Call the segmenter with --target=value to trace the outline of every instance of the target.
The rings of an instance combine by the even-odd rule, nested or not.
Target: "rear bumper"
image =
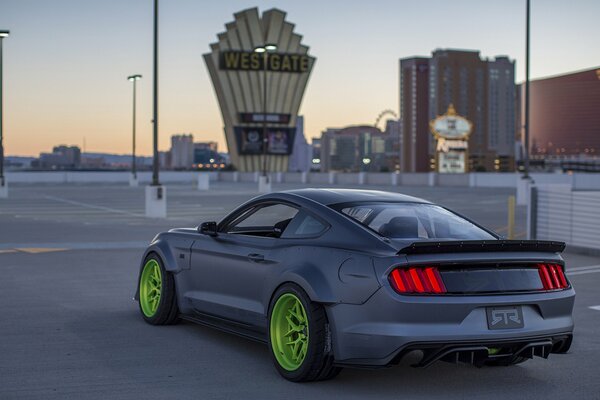
[[[333,352],[337,363],[350,366],[383,367],[396,363],[406,354],[414,350],[423,350],[425,360],[429,357],[444,359],[451,354],[468,357],[468,352],[473,352],[478,364],[484,353],[489,353],[488,348],[503,348],[504,353],[520,351],[521,347],[535,343],[544,348],[543,353],[560,351],[565,343],[570,342],[574,325],[572,315],[575,293],[573,289],[555,292],[511,295],[476,296],[402,296],[397,294],[388,286],[383,286],[368,301],[361,305],[338,304],[326,307],[331,328]],[[521,305],[525,327],[518,329],[489,330],[487,325],[486,306]],[[455,349],[467,349],[462,352]]]

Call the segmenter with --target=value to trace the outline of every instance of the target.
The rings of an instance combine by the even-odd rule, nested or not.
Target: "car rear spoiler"
[[[415,242],[399,250],[397,254],[427,254],[477,252],[495,252],[499,251],[516,252],[544,252],[553,253],[562,252],[566,246],[564,242],[531,240],[481,240],[477,241],[423,241]]]

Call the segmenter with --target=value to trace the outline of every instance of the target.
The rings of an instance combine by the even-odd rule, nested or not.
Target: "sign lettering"
[[[220,53],[220,69],[225,70],[256,71],[264,70],[266,58],[267,71],[275,72],[304,73],[309,71],[310,63],[309,55],[301,54],[273,53],[260,53],[240,51],[224,51]]]

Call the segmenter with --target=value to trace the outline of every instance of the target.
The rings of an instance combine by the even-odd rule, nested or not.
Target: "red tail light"
[[[391,285],[398,293],[405,294],[417,293],[430,294],[435,294],[446,293],[446,289],[438,270],[434,267],[412,267],[410,268],[401,268],[395,269],[390,273],[389,278]]]
[[[541,281],[542,281],[544,291],[545,290],[553,290],[564,289],[568,287],[568,283],[566,280],[562,266],[557,264],[538,264],[538,269]]]

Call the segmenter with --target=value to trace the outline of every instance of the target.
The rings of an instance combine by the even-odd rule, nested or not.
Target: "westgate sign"
[[[203,56],[212,82],[222,115],[224,131],[231,162],[239,172],[261,171],[266,161],[268,172],[282,172],[288,169],[289,157],[294,151],[294,143],[298,114],[307,83],[316,60],[309,52],[309,47],[303,43],[301,35],[295,31],[296,25],[286,20],[286,13],[278,9],[270,9],[260,13],[256,7],[234,13],[234,20],[225,24],[225,31],[217,34],[216,41],[210,44],[210,51]],[[255,48],[271,44],[276,46],[276,52],[254,53]]]
[[[220,70],[227,70],[254,71],[261,71],[265,69],[265,59],[268,71],[277,72],[304,73],[309,71],[310,59],[308,55],[304,54],[268,53],[264,55],[260,53],[245,51],[225,51],[220,53]]]

